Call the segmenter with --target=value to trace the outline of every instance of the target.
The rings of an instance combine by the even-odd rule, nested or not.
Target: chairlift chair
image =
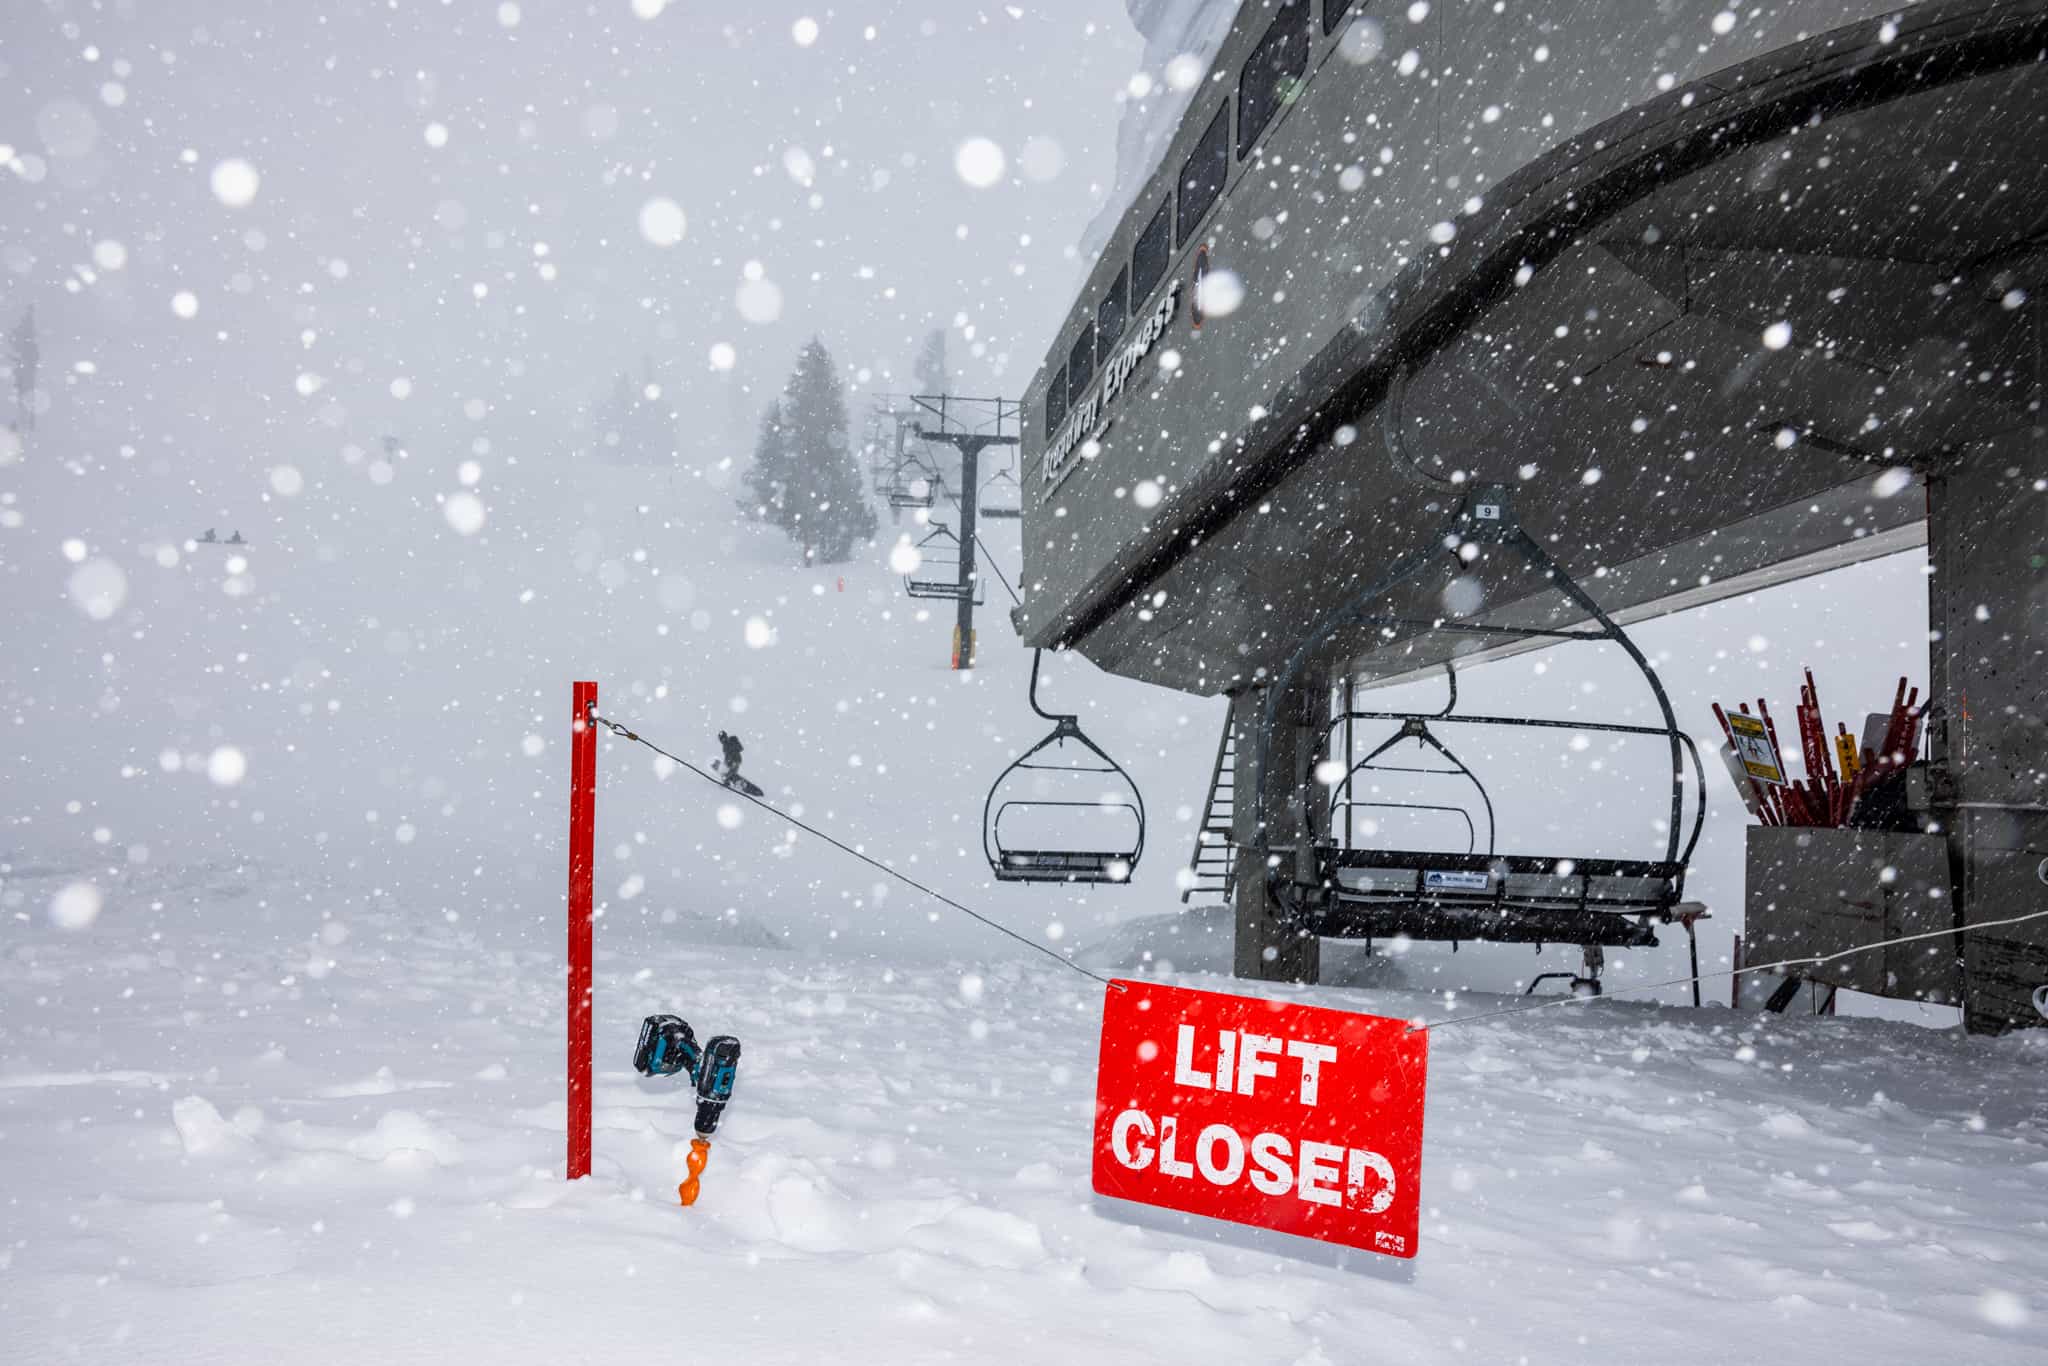
[[[1008,466],[998,470],[982,483],[977,495],[979,515],[991,519],[1021,519],[1022,487]]]
[[[906,510],[929,509],[935,505],[939,489],[939,477],[936,470],[914,459],[908,459],[896,466],[885,494],[891,508]]]
[[[1452,630],[1507,639],[1604,642],[1617,646],[1642,675],[1663,722],[1649,726],[1517,716],[1456,715],[1456,673],[1448,668],[1452,698],[1441,712],[1345,710],[1329,722],[1332,728],[1357,720],[1399,722],[1396,739],[1418,738],[1463,768],[1448,748],[1434,739],[1434,728],[1458,724],[1562,729],[1657,738],[1670,754],[1670,811],[1660,856],[1644,858],[1559,857],[1499,853],[1490,832],[1485,851],[1450,852],[1356,847],[1312,835],[1289,861],[1269,855],[1262,840],[1253,847],[1267,858],[1267,886],[1278,910],[1304,933],[1331,938],[1564,943],[1587,945],[1589,966],[1600,946],[1649,947],[1658,944],[1652,925],[1678,920],[1690,933],[1699,908],[1682,900],[1686,871],[1704,822],[1704,772],[1695,743],[1680,727],[1656,671],[1620,625],[1519,525],[1507,487],[1482,484],[1461,503],[1443,542],[1497,547],[1518,558],[1595,623],[1594,629],[1560,630],[1477,621],[1415,620],[1385,613],[1379,604],[1394,590],[1419,577],[1441,554],[1434,539],[1395,563],[1385,575],[1326,617],[1296,649],[1274,681],[1258,740],[1262,765],[1278,702],[1310,656],[1346,624],[1391,632]],[[1692,799],[1687,802],[1686,759],[1690,759]]]
[[[1625,859],[1500,854],[1494,847],[1493,811],[1483,785],[1441,742],[1434,744],[1455,769],[1394,769],[1370,762],[1400,739],[1430,735],[1428,721],[1583,730],[1665,737],[1665,728],[1519,717],[1427,715],[1353,711],[1348,719],[1400,720],[1403,729],[1350,772],[1338,793],[1347,795],[1353,776],[1368,769],[1466,775],[1485,806],[1490,835],[1483,851],[1470,839],[1466,852],[1356,847],[1325,840],[1316,847],[1316,876],[1325,894],[1303,908],[1307,928],[1320,935],[1343,938],[1381,938],[1403,935],[1416,939],[1650,947],[1658,943],[1651,925],[1679,917],[1685,868],[1700,832],[1702,808],[1696,801],[1690,837],[1677,857]],[[1353,803],[1342,797],[1332,803],[1333,813],[1354,805],[1406,806],[1419,809],[1465,811],[1416,803]],[[1680,732],[1683,748],[1693,751],[1692,740]]]
[[[1125,770],[1083,732],[1075,715],[1047,713],[1036,700],[1041,653],[1034,652],[1029,695],[1032,710],[1054,723],[1053,731],[1009,765],[992,786],[984,805],[984,853],[998,881],[1040,883],[1116,884],[1129,882],[1143,850],[1146,826],[1143,796]],[[1086,847],[1024,847],[1013,838],[1006,842],[1002,826],[1030,816],[1084,810],[1097,811],[1102,830],[1129,822],[1129,841],[1103,839]],[[1043,775],[1066,775],[1056,780],[1069,792],[1082,792],[1081,783],[1099,788],[1106,782],[1114,791],[1087,797],[1000,796],[1019,774],[1035,785]],[[1057,763],[1071,740],[1080,754]]]
[[[1314,933],[1335,938],[1379,938],[1400,935],[1423,939],[1650,947],[1658,943],[1650,922],[1667,922],[1679,913],[1685,867],[1700,833],[1704,805],[1695,801],[1691,835],[1682,852],[1659,859],[1562,858],[1498,853],[1493,805],[1483,783],[1431,729],[1431,723],[1567,729],[1667,738],[1674,732],[1662,727],[1522,717],[1455,715],[1455,674],[1451,706],[1435,713],[1350,711],[1332,720],[1396,720],[1401,729],[1350,769],[1331,797],[1331,813],[1368,806],[1455,812],[1467,821],[1468,849],[1464,852],[1355,847],[1330,838],[1316,848],[1317,877],[1326,894],[1306,912]],[[1489,824],[1486,847],[1479,850],[1468,810],[1421,803],[1355,801],[1348,796],[1357,774],[1368,771],[1461,775],[1471,783]],[[1375,762],[1396,745],[1410,738],[1444,756],[1452,768],[1404,768]],[[1691,752],[1696,781],[1703,780],[1691,737],[1676,732],[1683,748]]]
[[[960,543],[957,537],[944,522],[932,522],[926,535],[914,545],[919,557],[918,569],[903,576],[906,594],[913,599],[939,599],[957,601],[969,597],[978,605],[983,602],[983,589],[978,576],[965,586],[958,579]]]

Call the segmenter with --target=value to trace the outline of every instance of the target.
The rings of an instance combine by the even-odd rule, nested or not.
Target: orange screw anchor
[[[699,1192],[699,1177],[707,1164],[710,1145],[709,1140],[702,1137],[692,1138],[689,1152],[686,1157],[687,1177],[678,1187],[679,1202],[684,1207],[692,1206],[696,1202]]]

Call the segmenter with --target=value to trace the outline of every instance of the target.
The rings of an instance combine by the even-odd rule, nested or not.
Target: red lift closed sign
[[[1421,1152],[1428,1035],[1399,1020],[1135,981],[1117,981],[1105,993],[1094,1134],[1093,1183],[1096,1193],[1407,1258],[1417,1253]]]

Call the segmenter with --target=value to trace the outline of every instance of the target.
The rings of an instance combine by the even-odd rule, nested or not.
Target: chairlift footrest
[[[1427,902],[1357,902],[1333,898],[1329,903],[1299,912],[1302,928],[1320,937],[1343,939],[1383,939],[1404,936],[1413,940],[1547,944],[1588,944],[1624,948],[1654,948],[1659,942],[1644,912],[1621,912],[1521,907],[1516,905],[1449,906]]]
[[[1684,869],[1682,863],[1640,859],[1562,858],[1547,856],[1436,852],[1375,849],[1324,849],[1317,850],[1319,858],[1330,869],[1352,870],[1373,869],[1462,872],[1570,877],[1576,876],[1673,879]]]

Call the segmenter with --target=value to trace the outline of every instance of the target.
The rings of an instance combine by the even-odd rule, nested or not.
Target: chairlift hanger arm
[[[1081,730],[1077,715],[1049,712],[1037,701],[1043,651],[1034,651],[1028,698],[1033,712],[1054,723],[1052,732],[1025,751],[1001,772],[985,798],[983,818],[984,853],[998,881],[1091,883],[1127,883],[1143,851],[1147,829],[1143,795],[1127,772],[1105,751]],[[1025,849],[1004,843],[999,832],[1004,815],[1019,808],[1129,811],[1137,822],[1130,849]],[[1022,771],[1090,776],[1097,781],[1110,776],[1128,792],[1129,800],[1053,798],[1007,798],[998,806],[996,798],[1012,775]],[[1070,739],[1102,763],[1080,765],[1031,762],[1039,753]]]
[[[1038,702],[1037,694],[1043,650],[1034,648],[1028,695],[1028,700],[1032,710],[1042,718],[1053,721],[1079,722],[1076,714],[1057,714],[1046,711]]]
[[[1670,820],[1667,838],[1667,861],[1677,862],[1679,853],[1679,832],[1683,822],[1682,761],[1681,746],[1691,744],[1679,727],[1668,694],[1646,656],[1624,630],[1511,516],[1504,499],[1501,512],[1510,529],[1507,540],[1554,585],[1598,622],[1608,637],[1624,650],[1647,681],[1664,719],[1669,742],[1672,783]],[[1699,796],[1700,814],[1703,822],[1705,795],[1703,772]]]
[[[1419,716],[1411,716],[1403,719],[1404,723],[1396,732],[1351,767],[1354,772],[1371,765],[1372,761],[1404,740],[1412,738],[1420,744],[1434,749],[1441,754],[1450,762],[1462,770],[1463,766],[1456,756],[1429,731],[1426,719]]]
[[[1060,717],[1056,723],[1055,730],[1025,751],[1010,767],[1015,768],[1034,768],[1046,771],[1095,772],[1122,772],[1112,759],[1079,730],[1072,717]],[[1030,764],[1029,759],[1050,746],[1065,743],[1069,738],[1103,761],[1102,767],[1080,767],[1072,765]]]

